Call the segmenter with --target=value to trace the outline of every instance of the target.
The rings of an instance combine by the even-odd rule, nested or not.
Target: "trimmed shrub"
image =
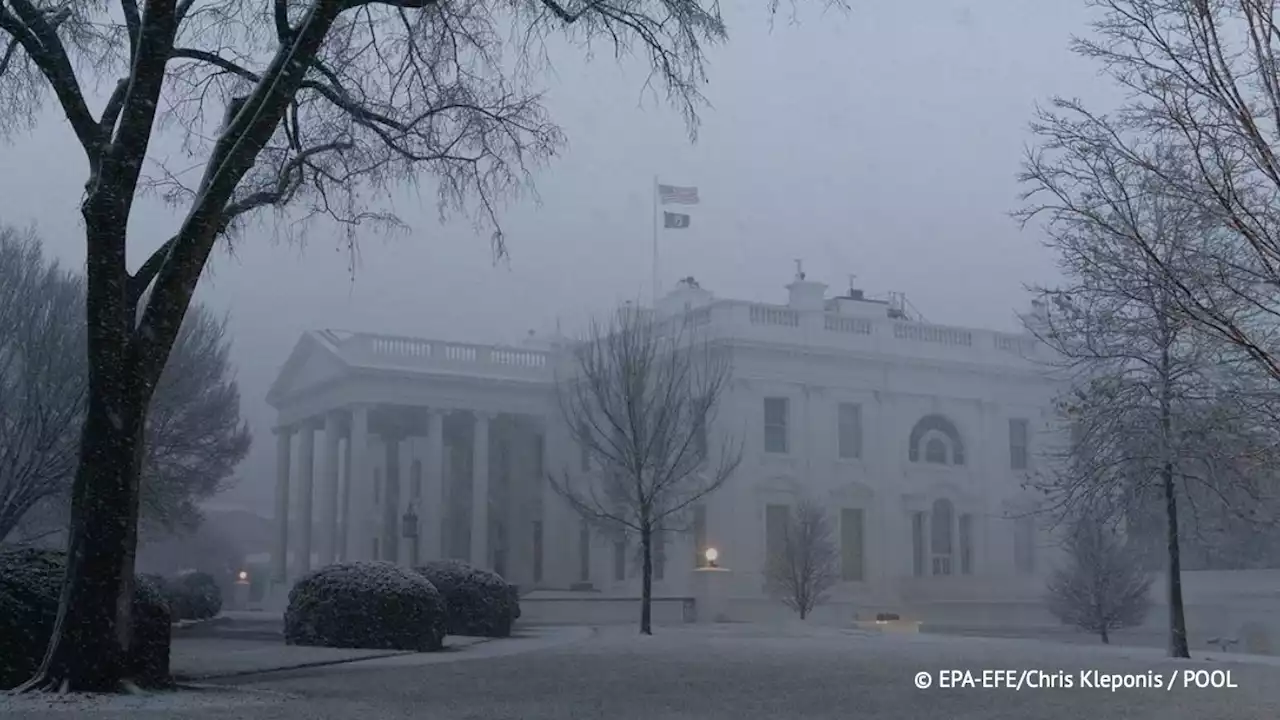
[[[31,677],[43,659],[55,623],[67,556],[63,552],[25,548],[0,552],[0,649],[0,690],[15,687]],[[141,685],[155,686],[169,682],[169,659],[170,619],[167,604],[151,579],[139,576],[135,583],[132,642],[126,657],[132,679]]]
[[[448,633],[456,635],[491,637],[509,637],[514,620],[519,616],[519,603],[513,586],[496,573],[478,568],[459,560],[443,560],[431,562],[415,569],[434,585],[444,597],[448,612]]]
[[[163,586],[174,620],[200,620],[215,617],[221,611],[223,602],[221,588],[210,574],[198,571],[187,571],[168,579]]]
[[[169,675],[172,620],[171,609],[161,583],[152,577],[140,575],[135,577],[135,585],[132,603],[132,626],[131,648],[127,661],[129,665],[129,675],[140,685],[154,687],[168,684],[171,680]]]
[[[436,588],[421,575],[388,562],[376,561],[358,561],[334,564],[316,570],[300,579],[291,589],[285,617],[285,639],[287,644],[331,647],[433,651],[442,649],[446,630],[445,601]]]

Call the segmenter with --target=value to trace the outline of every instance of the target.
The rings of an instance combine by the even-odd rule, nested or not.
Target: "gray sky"
[[[1106,101],[1110,92],[1091,66],[1068,53],[1069,34],[1086,31],[1083,4],[1050,0],[934,0],[924,3],[853,0],[849,15],[805,8],[794,25],[782,15],[771,30],[764,16],[730,15],[730,44],[710,51],[711,77],[699,140],[690,146],[682,120],[657,96],[643,94],[643,65],[605,53],[584,64],[578,50],[556,50],[548,106],[569,137],[568,151],[536,176],[541,203],[517,198],[503,213],[510,260],[494,265],[487,238],[464,221],[438,224],[430,191],[396,197],[397,211],[413,230],[406,236],[364,238],[354,272],[338,233],[318,224],[302,246],[275,239],[268,223],[238,241],[235,255],[217,254],[198,296],[215,309],[229,311],[245,414],[255,430],[255,448],[241,470],[241,485],[221,500],[270,514],[274,417],[262,397],[301,331],[329,327],[486,342],[518,342],[528,329],[550,330],[559,316],[571,322],[622,299],[647,298],[650,280],[652,180],[699,187],[703,200],[688,231],[665,233],[661,250],[663,283],[691,274],[716,295],[782,303],[796,257],[805,259],[809,276],[843,290],[850,272],[867,292],[903,291],[929,321],[1013,329],[1012,311],[1026,302],[1022,283],[1052,277],[1052,262],[1034,230],[1020,231],[1006,214],[1017,205],[1016,174],[1034,104],[1056,94]],[[78,204],[85,180],[84,161],[61,117],[53,114],[5,151],[12,171],[0,175],[0,222],[37,226],[51,252],[79,266],[84,258]],[[136,207],[130,231],[136,258],[156,247],[176,225],[175,214],[153,202]]]

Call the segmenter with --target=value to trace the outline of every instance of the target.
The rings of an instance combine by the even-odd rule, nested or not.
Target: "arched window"
[[[949,419],[941,415],[932,414],[924,417],[913,427],[909,440],[909,460],[914,463],[923,461],[930,464],[964,465],[966,459],[964,445],[957,428]]]
[[[950,454],[944,440],[939,437],[936,436],[928,438],[925,442],[924,455],[925,462],[933,464],[948,464],[948,457]]]
[[[943,498],[934,501],[931,514],[931,533],[932,575],[951,575],[952,571],[954,520],[954,506],[950,500]]]

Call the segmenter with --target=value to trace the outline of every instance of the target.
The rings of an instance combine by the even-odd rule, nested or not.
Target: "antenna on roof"
[[[801,281],[805,280],[805,274],[802,269],[802,259],[795,259],[794,261],[796,265],[796,280]]]

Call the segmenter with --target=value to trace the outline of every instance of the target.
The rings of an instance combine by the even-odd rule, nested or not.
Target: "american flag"
[[[658,184],[658,192],[661,204],[671,204],[694,205],[699,203],[698,191],[697,187],[686,187]]]

